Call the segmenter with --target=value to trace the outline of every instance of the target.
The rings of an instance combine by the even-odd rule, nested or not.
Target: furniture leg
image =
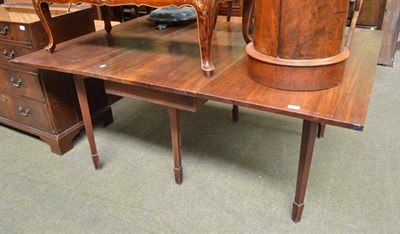
[[[178,110],[174,108],[169,108],[170,126],[173,151],[174,159],[174,169],[175,181],[177,184],[181,184],[183,175],[182,171],[181,158],[181,138],[180,133],[179,114],[179,110]]]
[[[237,123],[238,122],[239,114],[239,107],[237,105],[233,105],[232,112],[232,119],[234,123]]]
[[[53,26],[51,23],[51,14],[49,8],[49,4],[45,2],[40,2],[43,0],[33,0],[33,5],[37,14],[40,19],[47,34],[49,39],[49,43],[45,48],[48,52],[53,53],[55,49],[57,42],[57,38],[56,40],[54,33],[53,35],[54,30]]]
[[[311,163],[314,146],[316,136],[317,124],[316,122],[312,122],[307,120],[303,120],[303,126],[300,153],[298,171],[296,188],[295,197],[293,204],[292,216],[292,220],[297,223],[301,220],[302,213],[304,208],[304,201],[307,184]]]
[[[319,138],[323,138],[324,136],[325,131],[326,127],[326,124],[322,123],[318,123],[318,130],[317,137]]]
[[[105,127],[106,127],[112,123],[113,123],[113,116],[111,108],[109,110],[103,113],[100,119],[101,123],[102,121],[102,126]]]
[[[92,156],[93,164],[94,162],[95,169],[100,169],[100,163],[99,156],[97,150],[93,132],[93,126],[90,113],[88,101],[86,91],[84,80],[84,78],[80,76],[76,75],[74,75],[74,80],[78,97],[79,102],[84,124],[87,137],[89,143]]]
[[[253,9],[254,5],[254,0],[244,0],[243,2],[243,6],[242,25],[242,31],[244,39],[246,43],[247,44],[251,42],[252,40],[250,36],[250,29],[252,14]]]
[[[133,6],[134,12],[135,10],[134,18],[138,18],[140,16],[139,11],[139,7],[137,6]]]
[[[214,4],[210,9],[210,11],[207,11],[199,7],[196,7],[199,35],[200,50],[201,56],[201,65],[204,72],[207,77],[211,76],[215,68],[211,60],[211,44],[214,25],[214,19],[218,5]]]
[[[110,13],[109,15],[110,8],[107,6],[104,5],[100,7],[101,9],[101,16],[103,20],[105,25],[105,29],[107,33],[110,33],[112,29],[110,18]]]
[[[70,133],[59,138],[55,138],[47,136],[40,136],[40,138],[44,141],[50,146],[51,152],[56,153],[54,154],[62,155],[69,151],[69,150],[73,148],[72,141],[73,140],[75,136],[79,134],[79,129],[76,129]]]
[[[228,1],[227,14],[227,22],[230,22],[232,13],[233,1],[233,0],[232,1]]]

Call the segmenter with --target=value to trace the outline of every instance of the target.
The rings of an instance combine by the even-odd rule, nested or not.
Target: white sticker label
[[[299,110],[302,108],[300,106],[290,105],[288,105],[289,110],[290,109]]]
[[[19,25],[19,29],[22,31],[25,31],[25,26],[23,25]]]
[[[106,64],[103,64],[99,66],[99,68],[103,68],[107,66]]]

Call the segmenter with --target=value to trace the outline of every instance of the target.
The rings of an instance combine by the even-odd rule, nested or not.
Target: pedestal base
[[[254,47],[252,42],[245,48],[249,56],[248,65],[248,74],[255,82],[269,87],[286,90],[299,91],[307,91],[327,89],[337,86],[342,82],[345,66],[345,62],[349,54],[348,50],[345,48],[339,55],[322,59],[298,60],[283,59],[269,56],[258,52]]]

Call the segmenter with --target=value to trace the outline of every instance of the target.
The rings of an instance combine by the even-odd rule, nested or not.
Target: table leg
[[[199,38],[201,58],[201,66],[206,76],[210,77],[212,74],[215,68],[212,62],[211,57],[211,44],[214,26],[215,19],[217,14],[218,5],[219,1],[214,1],[216,2],[211,4],[214,4],[208,6],[209,11],[205,10],[208,8],[201,8],[204,6],[192,5],[196,8],[198,24]]]
[[[237,123],[238,122],[239,114],[239,107],[237,105],[233,105],[232,112],[232,119],[234,123]]]
[[[84,78],[80,76],[74,75],[74,80],[78,97],[79,102],[82,115],[86,133],[90,148],[95,169],[100,169],[100,164],[99,155],[98,155],[93,132],[93,127],[90,112],[88,103],[86,90],[84,80]]]
[[[174,108],[169,108],[170,126],[173,151],[174,159],[174,170],[175,180],[177,184],[181,184],[183,175],[182,176],[181,149],[181,138],[180,133],[179,114],[179,110],[178,110]]]
[[[297,180],[295,198],[293,205],[292,216],[292,220],[295,222],[300,222],[301,218],[304,207],[304,201],[307,184],[311,163],[316,135],[316,132],[318,123],[309,121],[304,119],[303,125],[300,154]]]
[[[324,136],[325,131],[326,127],[326,124],[322,123],[318,123],[318,132],[317,134],[318,138],[323,138]]]

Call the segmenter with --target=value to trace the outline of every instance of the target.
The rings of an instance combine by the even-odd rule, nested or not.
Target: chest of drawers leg
[[[61,155],[72,148],[72,139],[84,128],[72,77],[66,74],[57,72],[40,71],[26,67],[10,64],[9,60],[32,52],[42,48],[46,45],[48,40],[44,30],[33,8],[16,4],[1,4],[0,9],[0,124],[21,130],[36,136],[48,143],[52,152]],[[55,6],[56,22],[67,23],[74,29],[67,32],[57,32],[59,37],[67,40],[94,31],[94,24],[91,8],[86,7],[77,9],[73,13],[66,14],[68,7]],[[110,107],[101,81],[92,81],[96,83],[93,89],[88,92],[92,98],[91,107],[92,113],[96,120],[109,124],[113,121]],[[81,20],[87,22],[82,25]]]

